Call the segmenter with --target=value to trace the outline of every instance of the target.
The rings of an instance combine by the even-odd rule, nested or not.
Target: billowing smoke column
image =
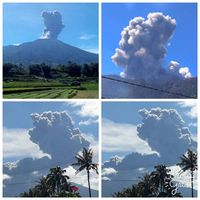
[[[128,26],[124,28],[121,34],[121,39],[119,43],[119,48],[117,48],[115,54],[111,57],[113,62],[118,66],[125,68],[121,74],[122,78],[137,79],[141,79],[148,80],[157,79],[170,74],[168,70],[165,70],[162,66],[163,60],[167,51],[166,48],[170,38],[172,37],[176,27],[176,20],[171,18],[170,16],[166,16],[161,13],[158,12],[154,13],[149,13],[146,20],[141,17],[136,17],[130,21]],[[184,78],[188,78],[188,76],[184,76]]]
[[[72,119],[71,118],[66,112],[54,112],[50,111],[48,112],[44,112],[41,114],[35,113],[31,115],[34,123],[34,128],[33,128],[29,130],[30,140],[34,143],[38,144],[41,150],[51,156],[53,160],[66,160],[67,157],[69,157],[69,151],[72,156],[72,157],[79,151],[84,147],[85,147],[89,146],[89,142],[82,137],[81,134],[80,130],[78,128],[74,128]]]
[[[44,31],[42,37],[42,38],[51,39],[57,39],[57,38],[59,34],[62,30],[64,27],[63,23],[62,22],[62,15],[57,11],[43,11],[42,14],[42,16],[44,20],[44,24],[45,26]]]
[[[172,160],[176,161],[178,158],[192,146],[196,146],[196,142],[192,140],[191,136],[191,132],[189,130],[185,125],[185,123],[180,114],[174,109],[164,109],[157,107],[159,108],[153,108],[149,110],[145,109],[138,110],[142,118],[142,124],[137,125],[138,136],[142,139],[148,142],[149,146],[154,150],[158,152],[165,161]]]

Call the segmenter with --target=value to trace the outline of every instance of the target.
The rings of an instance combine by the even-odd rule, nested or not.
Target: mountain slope
[[[140,79],[134,80],[125,79],[120,77],[121,76],[113,75],[106,75],[102,80],[102,97],[105,98],[196,98],[197,96],[197,79],[196,77],[189,79],[181,79],[161,80],[157,81],[145,82],[146,81]],[[137,84],[146,87],[142,87],[134,85],[124,83],[121,81],[125,81],[131,83]],[[151,87],[156,89],[155,90],[147,88],[147,87]],[[111,79],[120,80],[118,81],[110,80],[111,77]],[[182,96],[178,94],[182,94],[184,96]],[[164,92],[164,91],[168,91],[169,92]]]
[[[47,64],[66,64],[68,61],[75,62],[78,64],[89,63],[94,62],[98,62],[98,55],[96,54],[91,53],[78,48],[67,44],[61,41],[53,39],[39,39],[32,42],[27,42],[22,44],[18,46],[13,45],[5,46],[3,48],[3,62],[20,63],[25,65],[32,64],[41,63],[43,62]]]

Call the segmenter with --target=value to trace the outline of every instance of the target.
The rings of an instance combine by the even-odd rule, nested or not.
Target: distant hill
[[[98,62],[98,55],[93,53],[88,52],[73,46],[67,44],[59,40],[53,39],[38,39],[32,42],[27,42],[17,46],[15,45],[4,46],[3,49],[3,62],[6,63],[8,62],[13,63],[20,63],[26,65],[39,63],[54,64],[66,64],[70,61],[79,64],[89,63],[94,62]]]
[[[197,98],[197,79],[196,77],[189,79],[177,79],[165,80],[146,82],[145,81],[140,79],[136,80],[132,80],[121,78],[120,76],[114,75],[106,75],[102,80],[102,97],[105,98],[191,98]],[[142,86],[151,87],[159,90],[154,90],[143,87],[133,85],[124,83],[119,81],[124,81],[131,83],[137,84]],[[110,80],[108,78],[120,80],[118,81]],[[169,91],[169,93],[165,92],[161,92],[160,90],[167,91]],[[182,96],[178,94],[182,94],[184,96]]]

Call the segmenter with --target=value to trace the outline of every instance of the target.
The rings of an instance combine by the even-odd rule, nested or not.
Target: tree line
[[[87,77],[93,77],[97,78],[98,76],[98,63],[93,63],[80,65],[69,61],[66,65],[59,64],[57,65],[48,65],[44,63],[38,64],[31,64],[27,66],[20,64],[4,63],[3,66],[3,76],[4,78],[11,77],[15,77],[16,75],[21,76],[25,75],[34,76],[38,76],[43,77],[47,79],[50,79],[56,76],[60,75],[60,76],[65,74],[66,75],[72,77],[82,77],[80,76]]]
[[[164,165],[158,165],[154,167],[154,171],[150,173],[145,174],[144,176],[140,178],[138,183],[133,185],[130,187],[124,188],[122,191],[114,193],[113,197],[182,197],[181,193],[179,192],[178,191],[178,187],[175,183],[174,178],[173,180],[174,176],[170,174],[171,170]],[[197,169],[197,153],[189,149],[188,149],[187,153],[182,155],[180,158],[181,161],[177,164],[181,169],[179,172],[180,174],[186,172],[186,171],[190,171],[191,181],[191,196],[194,197],[194,191],[193,187],[194,181],[194,173]]]
[[[178,187],[174,180],[174,175],[170,174],[171,170],[164,165],[157,165],[151,173],[147,173],[142,177],[140,177],[138,183],[126,188],[119,192],[114,193],[112,197],[183,197],[181,193],[178,191]],[[20,193],[20,197],[80,197],[79,188],[69,182],[69,176],[66,175],[66,171],[58,166],[54,168],[51,168],[49,172],[46,176],[42,176],[37,182],[36,186],[21,194]],[[94,169],[98,175],[98,164],[92,162],[93,154],[92,149],[83,148],[82,152],[79,153],[75,156],[76,162],[71,165],[78,167],[76,173],[76,174],[86,169],[87,174],[88,186],[89,197],[92,196],[91,192],[90,179],[90,171]],[[180,158],[180,162],[176,164],[182,169],[179,172],[180,174],[189,171],[191,176],[191,196],[194,197],[194,191],[193,187],[194,183],[194,173],[197,169],[197,154],[195,151],[188,149],[187,153],[182,155]]]
[[[37,182],[37,183],[34,187],[29,189],[27,192],[23,192],[20,196],[21,197],[81,197],[79,193],[79,188],[73,184],[72,185],[69,181],[70,177],[66,174],[66,170],[62,168],[58,166],[50,169],[48,174],[46,176],[42,176]],[[91,170],[95,170],[98,175],[98,164],[94,163],[93,164],[92,158],[93,160],[93,153],[92,149],[84,148],[83,148],[82,152],[79,153],[75,156],[76,162],[71,165],[78,167],[76,171],[76,174],[84,170],[86,170],[87,174],[89,197],[93,196],[92,195],[91,193],[90,180],[90,172]]]

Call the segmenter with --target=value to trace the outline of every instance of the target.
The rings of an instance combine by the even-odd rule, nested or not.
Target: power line
[[[130,82],[123,80],[116,79],[111,77],[102,76],[102,78],[114,81],[123,83],[128,84],[134,86],[141,87],[147,89],[158,91],[163,93],[172,94],[170,95],[175,95],[186,98],[195,98],[184,94],[173,92],[172,92],[165,90],[156,88],[149,86],[142,85],[137,83]],[[102,97],[103,99],[106,97]]]

